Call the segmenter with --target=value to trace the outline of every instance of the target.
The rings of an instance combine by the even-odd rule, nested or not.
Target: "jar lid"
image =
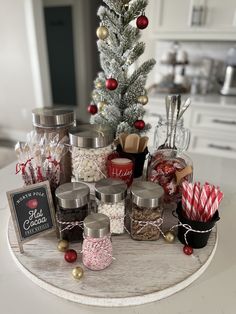
[[[63,208],[68,209],[73,208],[77,208],[85,205],[89,202],[90,196],[90,192],[89,187],[85,184],[77,182],[72,182],[74,183],[66,183],[61,185],[56,189],[55,193],[57,200],[58,204]]]
[[[58,109],[48,108],[39,108],[32,110],[32,112],[33,126],[44,127],[51,127],[64,126],[72,124],[75,120],[75,114],[73,110]]]
[[[70,144],[73,146],[84,148],[98,148],[105,147],[109,145],[113,142],[114,138],[114,136],[113,131],[109,128],[101,125],[93,124],[85,124],[74,128],[70,129],[69,136],[70,140]]]
[[[89,215],[84,219],[84,235],[87,236],[94,238],[100,238],[105,236],[110,233],[110,222],[109,217],[103,214],[99,213],[93,213]]]
[[[95,194],[96,198],[106,203],[116,203],[121,201],[124,200],[127,194],[127,186],[125,182],[119,179],[115,179],[107,178],[108,179],[103,179],[99,181],[95,184]]]
[[[146,181],[144,181],[134,182],[131,188],[132,200],[137,206],[144,207],[153,208],[159,206],[161,202],[164,192],[163,188],[159,185],[155,183]]]

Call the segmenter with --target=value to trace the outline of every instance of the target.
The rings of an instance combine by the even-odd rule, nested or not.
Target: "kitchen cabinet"
[[[210,95],[206,96],[195,96],[191,97],[192,101],[191,105],[184,115],[184,123],[185,127],[189,128],[191,132],[191,136],[190,145],[188,150],[191,152],[236,159],[236,97],[229,97],[217,95]],[[152,124],[152,129],[148,132],[150,146],[153,145],[155,130],[155,126],[157,125],[160,115],[165,115],[165,107],[164,96],[159,95],[154,97],[150,97],[149,105],[146,108],[146,114],[145,121]],[[183,100],[188,96],[182,96]]]
[[[151,37],[164,40],[205,40],[236,41],[236,4],[235,0],[185,0],[180,0],[176,1],[170,0],[149,0],[148,14],[150,18]]]

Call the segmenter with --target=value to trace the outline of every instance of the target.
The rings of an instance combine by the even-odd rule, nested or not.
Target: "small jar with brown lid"
[[[132,206],[130,217],[130,233],[132,238],[136,240],[156,240],[159,238],[162,221],[162,211],[163,213],[162,201],[164,192],[161,186],[155,184],[155,183],[143,181],[139,181],[134,183],[131,188]]]
[[[69,129],[75,125],[75,113],[71,110],[60,109],[46,108],[37,108],[32,111],[32,115],[33,123],[34,128],[37,133],[38,134],[43,136],[44,133],[53,133],[59,136],[59,140],[66,136],[68,137],[68,133]],[[62,158],[60,163],[61,167],[60,184],[66,183],[71,181],[71,163],[70,152],[67,152]],[[69,143],[69,137],[66,142]]]
[[[89,209],[90,193],[89,187],[85,184],[76,182],[72,183],[66,183],[58,187],[55,192],[57,201],[57,208],[56,217],[59,234],[61,239],[66,240],[70,242],[77,242],[83,240],[83,220],[87,217]]]

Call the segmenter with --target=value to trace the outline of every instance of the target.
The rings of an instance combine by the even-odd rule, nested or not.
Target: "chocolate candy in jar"
[[[100,125],[93,124],[84,124],[70,130],[69,137],[72,148],[71,152],[73,180],[75,181],[96,182],[102,179],[107,177],[107,160],[112,151],[112,146],[114,138],[114,134],[111,129]]]
[[[162,222],[162,216],[163,208],[162,204],[164,191],[163,191],[162,187],[154,183],[145,181],[140,181],[134,183],[131,188],[132,207],[130,216],[131,224],[130,232],[133,239],[138,240],[157,240],[160,235],[160,230]]]
[[[64,136],[68,137],[68,142],[69,144],[69,139],[68,135],[69,129],[75,125],[75,113],[71,110],[60,109],[44,108],[37,108],[32,111],[32,115],[33,123],[34,128],[37,133],[38,134],[43,136],[45,132],[46,133],[52,133],[59,136],[60,141]],[[71,181],[71,163],[70,152],[67,152],[62,158],[60,163],[61,167],[60,184],[66,183]]]
[[[177,203],[181,200],[182,194],[182,183],[185,181],[191,182],[192,180],[193,164],[191,158],[185,153],[180,153],[176,150],[168,149],[162,149],[155,152],[152,157],[152,161],[148,168],[148,180],[152,182],[156,183],[162,186],[164,190],[164,201],[166,204],[174,202]]]
[[[81,183],[76,182],[72,183],[66,183],[62,185],[57,188],[55,194],[56,194],[57,206],[56,219],[60,237],[60,239],[66,240],[70,242],[80,242],[83,238],[83,222],[88,214],[90,197],[90,191],[88,185]]]
[[[107,179],[103,179],[95,184],[95,194],[97,202],[97,207],[98,213],[102,213],[108,216],[110,220],[110,232],[113,234],[120,234],[124,233],[125,204],[125,201],[127,193],[127,186],[125,182],[120,179],[113,179],[109,178]]]
[[[93,213],[86,217],[84,221],[84,240],[82,246],[82,260],[84,265],[88,268],[92,270],[100,270],[104,269],[109,266],[112,262],[112,247],[110,229],[110,222],[108,216],[100,213]]]

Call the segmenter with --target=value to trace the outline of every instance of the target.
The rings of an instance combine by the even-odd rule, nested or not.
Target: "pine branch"
[[[145,44],[142,42],[138,42],[134,47],[131,52],[130,52],[128,56],[129,64],[130,65],[136,61],[144,52],[145,48]]]
[[[148,0],[139,0],[130,4],[129,8],[124,17],[124,23],[125,25],[129,24],[129,23],[140,15],[142,14],[146,7],[148,3]]]
[[[157,62],[153,59],[150,59],[142,64],[138,69],[136,69],[129,79],[128,81],[128,85],[132,85],[141,75],[145,78],[146,78],[148,74],[152,69],[156,63]]]
[[[100,40],[97,42],[98,50],[101,52],[105,55],[106,55],[107,58],[115,60],[117,64],[118,63],[121,67],[123,63],[122,60],[118,54],[117,56],[117,53],[108,45],[107,44],[107,43],[101,40]]]

